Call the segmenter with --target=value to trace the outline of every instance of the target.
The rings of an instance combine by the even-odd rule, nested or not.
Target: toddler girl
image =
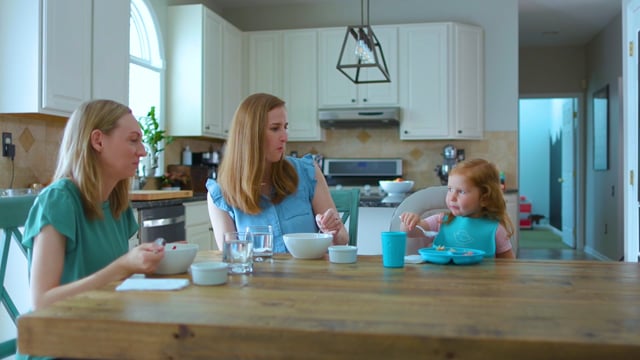
[[[515,258],[509,239],[514,233],[513,225],[506,212],[506,206],[500,186],[499,173],[494,164],[482,159],[474,159],[459,163],[450,171],[448,179],[448,190],[445,201],[450,212],[434,215],[421,220],[419,214],[407,212],[401,214],[401,230],[408,232],[408,236],[414,237],[425,236],[422,232],[416,229],[416,225],[438,233],[431,241],[436,245],[442,245],[446,247],[462,247],[478,249],[485,251],[487,257],[506,258]]]

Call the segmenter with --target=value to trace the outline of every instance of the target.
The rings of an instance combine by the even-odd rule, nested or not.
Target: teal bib
[[[434,240],[434,245],[443,245],[447,247],[461,247],[481,250],[485,252],[485,257],[494,257],[496,250],[495,238],[499,223],[499,221],[482,218],[456,217],[451,223],[441,225],[439,233]]]

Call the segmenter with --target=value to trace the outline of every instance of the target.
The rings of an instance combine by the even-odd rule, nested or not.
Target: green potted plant
[[[155,106],[151,106],[147,116],[138,118],[139,123],[142,130],[142,141],[147,147],[149,162],[148,168],[144,169],[145,175],[150,176],[154,176],[158,167],[158,162],[159,154],[164,151],[164,147],[173,141],[173,137],[166,135],[166,131],[161,129],[156,117]]]

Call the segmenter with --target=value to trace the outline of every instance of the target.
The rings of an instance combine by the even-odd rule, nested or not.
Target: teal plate
[[[480,250],[468,248],[454,247],[446,247],[440,250],[434,247],[430,247],[428,248],[422,248],[417,251],[425,261],[437,264],[447,264],[451,263],[460,265],[473,264],[481,262],[486,252]]]

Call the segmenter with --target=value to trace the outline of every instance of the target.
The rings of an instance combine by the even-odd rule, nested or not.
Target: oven
[[[330,188],[334,188],[338,189],[345,188],[356,188],[360,189],[360,205],[363,207],[396,207],[405,197],[399,198],[397,196],[389,197],[378,185],[378,181],[383,180],[392,180],[403,176],[403,164],[402,159],[396,158],[367,158],[363,159],[343,158],[325,158],[323,162],[323,174]]]

